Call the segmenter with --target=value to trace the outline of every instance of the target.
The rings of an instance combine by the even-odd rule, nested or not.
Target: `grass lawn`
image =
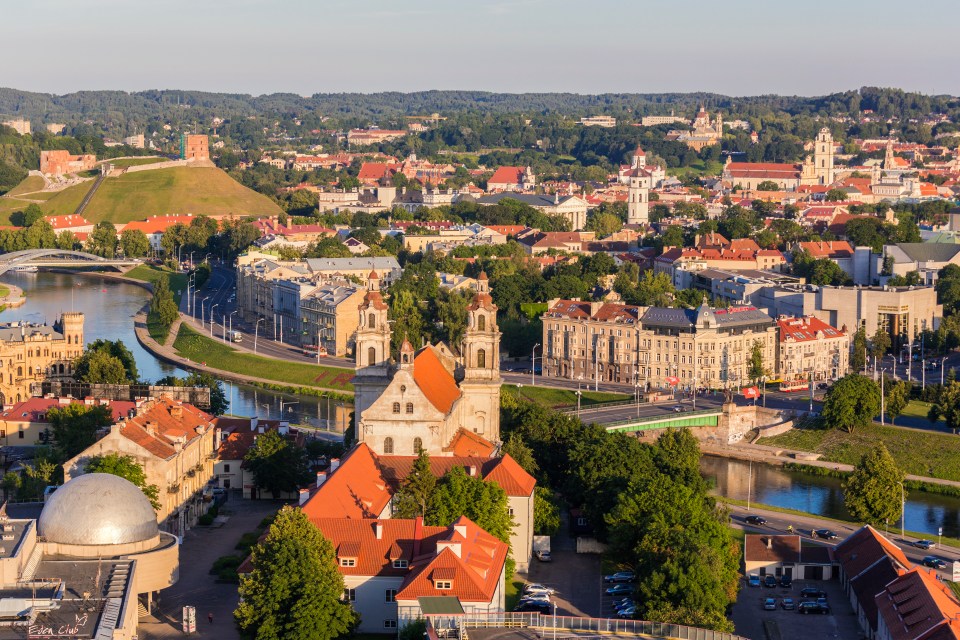
[[[926,420],[931,406],[931,403],[918,400],[911,400],[903,411],[903,415],[906,416],[917,417]]]
[[[42,189],[45,183],[42,177],[36,176],[29,176],[8,192],[7,195],[12,196],[38,191]]]
[[[147,322],[147,327],[149,335],[157,342],[162,345],[165,345],[169,336],[170,325],[167,325],[160,322],[156,314],[152,313],[148,313]]]
[[[165,162],[170,159],[163,157],[138,157],[136,158],[108,159],[104,161],[118,168],[120,168]]]
[[[854,465],[858,463],[863,453],[880,442],[884,443],[901,469],[908,474],[960,481],[960,439],[953,435],[873,424],[851,434],[837,429],[795,429],[783,434],[769,438],[762,438],[757,444],[821,453],[824,460]]]
[[[179,303],[182,293],[184,293],[187,285],[188,277],[186,273],[173,271],[153,265],[144,264],[136,267],[124,274],[127,277],[145,282],[156,283],[164,273],[168,276],[170,288],[174,295],[175,300]]]
[[[0,298],[4,298],[10,294],[10,289],[4,285],[0,285]]]
[[[0,197],[0,224],[7,225],[11,225],[10,215],[16,212],[25,210],[31,203],[27,201],[6,197]]]
[[[576,391],[543,387],[532,387],[525,384],[522,388],[512,385],[503,385],[502,390],[508,393],[512,393],[532,402],[551,408],[575,407],[577,400]],[[628,394],[608,393],[582,390],[581,407],[616,401],[629,400],[633,397]]]
[[[680,179],[691,175],[695,176],[712,175],[717,175],[723,172],[723,164],[718,162],[708,162],[698,159],[693,164],[682,167],[668,169],[667,173]]]
[[[52,197],[47,200],[44,204],[40,205],[45,215],[49,216],[58,215],[66,215],[73,214],[79,206],[83,199],[92,187],[95,182],[91,180],[67,188],[58,192]],[[85,213],[84,218],[90,219]]]
[[[342,390],[353,390],[351,382],[354,372],[348,369],[319,366],[271,359],[239,351],[224,343],[199,334],[185,324],[181,324],[178,334],[173,346],[180,355],[196,362],[204,362],[209,366],[231,372],[254,376],[292,385],[316,386]]]
[[[512,611],[516,606],[519,600],[522,587],[525,584],[514,575],[513,579],[505,583],[505,588],[504,592],[505,598],[505,611]]]
[[[219,169],[211,167],[178,167],[132,173],[105,179],[84,212],[84,217],[92,222],[107,221],[122,223],[144,219],[152,215],[191,213],[213,215],[229,214],[246,215],[275,215],[281,212],[280,207],[268,198],[241,185]],[[69,188],[43,205],[47,215],[73,213],[89,186],[85,184]]]

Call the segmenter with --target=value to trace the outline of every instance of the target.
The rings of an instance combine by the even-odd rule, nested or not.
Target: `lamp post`
[[[203,327],[204,323],[204,305],[206,301],[211,296],[205,296],[201,301],[200,309],[201,311],[201,327]]]
[[[540,347],[540,343],[536,343],[532,349],[531,364],[531,386],[535,386],[535,363],[536,359],[535,352],[538,347]]]
[[[693,350],[692,369],[693,367],[693,383],[692,406],[692,410],[696,412],[696,404],[698,380],[697,376],[699,363],[698,360],[698,356],[696,348],[696,335],[695,326],[692,322],[690,326],[691,327]]]
[[[885,401],[884,388],[884,380],[886,368],[882,368],[880,371],[881,400],[881,411],[880,418],[881,426],[885,425],[884,424]]]
[[[947,359],[947,357],[943,357],[941,360],[941,379],[940,383],[942,387],[944,384],[944,377],[945,363]]]
[[[190,278],[188,278],[188,282],[186,294],[187,294],[187,310],[188,314],[191,314],[191,283],[195,284],[195,274],[191,274]]]
[[[258,353],[257,352],[257,348],[258,330],[260,322],[262,322],[266,319],[261,317],[256,321],[255,326],[254,354]]]
[[[905,494],[903,482],[902,481],[898,483],[901,489],[901,539],[904,539],[905,535]]]
[[[220,304],[212,304],[210,311],[210,335],[213,339],[214,313],[214,309]]]
[[[230,329],[230,336],[231,342],[233,338],[232,323],[232,318],[237,312],[238,314],[238,310],[235,310],[230,313],[229,317]]]
[[[581,388],[583,377],[582,375],[578,377],[578,389],[576,393],[577,397],[577,416],[579,419],[580,415],[581,399],[582,393]]]
[[[193,254],[197,251],[191,251],[190,253],[189,251],[189,256],[190,268],[192,269],[194,265],[193,262],[192,258]]]

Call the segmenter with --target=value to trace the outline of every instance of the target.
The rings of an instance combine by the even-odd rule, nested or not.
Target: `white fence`
[[[674,624],[627,619],[607,618],[592,618],[546,615],[535,613],[506,612],[497,614],[467,614],[457,619],[460,629],[483,628],[534,628],[540,630],[550,630],[574,632],[578,635],[593,633],[634,635],[675,640],[747,640],[734,634]]]

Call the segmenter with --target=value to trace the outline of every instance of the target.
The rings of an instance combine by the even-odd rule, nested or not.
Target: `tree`
[[[931,422],[935,422],[942,417],[950,430],[956,434],[960,428],[960,383],[953,379],[939,389],[935,401],[931,406],[928,413],[928,418]]]
[[[811,262],[808,268],[806,276],[810,283],[818,286],[833,285],[841,285],[847,282],[848,276],[836,262],[827,258],[820,258]]]
[[[26,227],[30,227],[36,222],[43,219],[44,215],[42,210],[39,205],[35,203],[32,203],[27,206],[21,214],[18,226]]]
[[[128,258],[137,258],[145,256],[150,252],[150,242],[146,235],[140,229],[127,229],[122,232],[120,238],[120,245],[123,251],[124,256]]]
[[[162,274],[154,283],[153,288],[153,297],[151,300],[151,308],[150,312],[159,322],[163,326],[168,327],[175,322],[179,314],[179,308],[169,287],[169,279],[166,274]]]
[[[506,493],[497,483],[487,482],[478,476],[468,476],[463,466],[455,466],[443,476],[434,493],[424,521],[429,525],[447,527],[463,514],[481,528],[502,541],[509,543],[513,522],[509,514]]]
[[[111,258],[115,257],[119,241],[118,241],[116,229],[114,225],[107,221],[102,221],[95,225],[87,240],[87,250],[91,253],[107,258]]]
[[[667,273],[655,273],[651,270],[647,270],[642,275],[633,293],[630,303],[645,306],[669,306],[673,299],[675,289]]]
[[[545,487],[538,486],[535,488],[534,501],[534,534],[539,535],[555,536],[559,531],[561,523],[560,514],[560,510],[556,497],[551,490]]]
[[[153,484],[148,485],[146,481],[146,475],[142,466],[131,456],[113,453],[92,457],[86,464],[86,473],[106,473],[118,476],[126,479],[141,489],[155,510],[159,510],[161,506],[159,499],[159,488]]]
[[[874,359],[878,361],[885,355],[892,345],[889,333],[882,327],[879,327],[871,339],[871,347],[870,352]]]
[[[896,521],[902,514],[901,490],[905,475],[898,467],[883,443],[880,443],[864,454],[852,473],[843,483],[845,507],[857,521],[876,526]]]
[[[528,473],[535,474],[539,468],[532,450],[524,441],[521,435],[517,433],[511,433],[507,438],[502,447],[501,452],[510,456]]]
[[[278,513],[268,531],[266,538],[253,547],[250,558],[253,570],[239,580],[240,604],[233,614],[243,637],[252,640],[331,640],[347,636],[358,623],[358,617],[349,603],[342,601],[345,585],[337,566],[336,553],[332,545],[300,509],[285,506]]]
[[[751,352],[749,362],[749,375],[751,380],[756,381],[768,374],[767,370],[764,366],[763,355],[763,343],[759,340],[755,340],[751,347]]]
[[[884,406],[886,413],[890,418],[892,425],[898,415],[901,415],[909,402],[909,398],[910,384],[904,381],[887,380],[885,377],[885,383],[884,387],[885,397]]]
[[[598,238],[603,238],[619,231],[622,227],[622,222],[619,217],[611,213],[600,213],[590,217],[585,228],[596,233]]]
[[[426,516],[437,485],[437,481],[431,470],[429,457],[425,450],[421,450],[410,472],[403,481],[393,497],[394,511],[393,517],[402,518],[414,518],[420,516]]]
[[[824,199],[828,202],[840,202],[845,201],[849,198],[847,192],[842,189],[833,188],[827,191]]]
[[[822,416],[827,425],[845,430],[852,433],[858,428],[867,426],[880,411],[880,395],[879,386],[872,380],[859,374],[853,373],[842,378],[830,387],[826,395],[823,408]]]
[[[56,458],[63,461],[68,460],[84,450],[95,442],[97,430],[113,424],[112,413],[108,407],[101,405],[95,405],[89,406],[78,402],[74,402],[60,407],[55,407],[47,411],[47,419],[51,426],[53,445]]]
[[[158,380],[156,384],[162,386],[209,387],[211,395],[209,413],[217,416],[222,415],[229,409],[229,403],[224,390],[222,382],[209,373],[194,372],[182,379],[175,376],[167,376]]]
[[[253,474],[255,485],[277,497],[284,493],[293,492],[310,480],[310,475],[306,453],[304,449],[289,440],[275,430],[270,430],[256,438],[254,445],[250,448],[245,456],[244,461]]]
[[[865,370],[866,365],[867,339],[865,327],[861,325],[854,334],[853,339],[853,348],[850,360],[850,366],[855,371]]]
[[[74,364],[74,377],[80,381],[94,383],[113,383],[120,384],[137,382],[139,378],[137,366],[134,356],[121,340],[112,341],[103,339],[99,339],[88,345],[86,351]]]
[[[776,191],[780,190],[780,186],[777,182],[770,180],[766,180],[759,183],[756,188],[757,191]]]

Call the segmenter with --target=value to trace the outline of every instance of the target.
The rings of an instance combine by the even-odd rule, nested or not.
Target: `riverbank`
[[[14,308],[22,306],[26,301],[23,291],[20,287],[7,283],[4,283],[0,285],[0,311],[10,308]]]

